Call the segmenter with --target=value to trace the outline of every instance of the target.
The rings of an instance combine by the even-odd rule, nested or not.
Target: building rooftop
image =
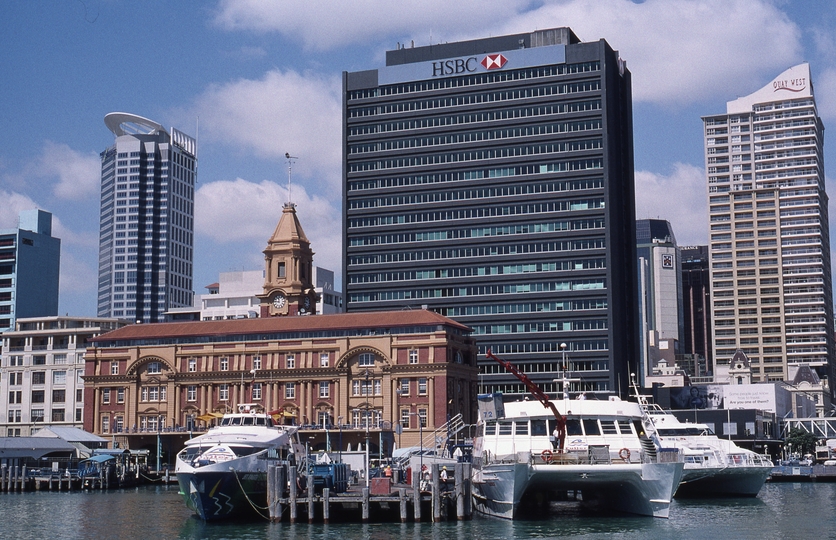
[[[212,321],[194,321],[140,324],[127,326],[96,337],[92,341],[97,344],[111,346],[117,342],[127,342],[139,340],[173,340],[187,338],[221,338],[225,336],[263,335],[265,339],[276,339],[270,334],[304,333],[384,329],[386,333],[392,329],[421,326],[442,325],[453,328],[463,333],[469,333],[472,329],[453,320],[431,311],[423,310],[342,313],[338,314],[307,316],[290,316]]]

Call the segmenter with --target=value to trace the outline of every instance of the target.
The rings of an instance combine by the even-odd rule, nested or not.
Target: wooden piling
[[[315,500],[314,493],[315,495],[313,478],[309,475],[306,475],[307,499],[307,503],[308,523],[313,523],[315,515],[315,509],[314,504]]]
[[[417,475],[413,470],[412,481],[413,495],[414,517],[414,522],[421,522],[421,502],[420,481],[420,477],[422,473],[419,471]]]
[[[463,502],[464,508],[463,512],[465,519],[470,520],[473,516],[472,484],[472,464],[468,463],[463,463],[462,466],[463,481],[464,485],[463,498]]]
[[[369,495],[370,491],[368,487],[364,487],[362,490],[362,522],[366,524],[369,520]]]
[[[323,522],[327,525],[330,521],[330,488],[324,488],[322,493],[323,513]]]
[[[463,463],[456,463],[454,468],[455,488],[454,487],[456,502],[456,512],[457,520],[465,520],[464,497],[464,492],[465,488],[464,484],[463,467]]]
[[[401,523],[406,523],[407,519],[407,490],[404,488],[398,488],[399,497],[399,501],[400,519]]]
[[[436,462],[431,465],[432,503],[432,512],[433,522],[441,522],[441,496],[439,472],[439,466]]]
[[[298,478],[296,466],[291,466],[289,470],[290,508],[290,523],[296,523],[298,515],[297,500],[297,486]]]

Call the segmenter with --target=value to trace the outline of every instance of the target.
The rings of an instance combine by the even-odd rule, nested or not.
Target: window
[[[110,418],[106,416],[103,416],[101,420],[101,429],[102,433],[109,433],[110,429]]]
[[[405,396],[409,396],[410,390],[410,378],[402,378],[399,385],[400,395]]]
[[[22,391],[10,391],[9,394],[9,403],[12,404],[18,404],[22,403]]]
[[[285,278],[286,276],[286,263],[284,262],[279,262],[277,266],[277,277],[280,278]]]
[[[35,365],[45,365],[46,363],[46,356],[44,355],[36,355],[38,356],[33,356],[33,360],[32,364]]]
[[[257,400],[261,400],[262,396],[262,384],[260,383],[253,383],[252,388],[252,400],[257,401]]]
[[[159,362],[153,362],[149,363],[146,372],[149,374],[160,374],[161,372],[161,363]]]
[[[262,367],[262,361],[260,356],[253,356],[252,361],[253,369],[256,370],[260,370]]]
[[[14,422],[18,423],[22,422],[21,410],[9,410],[8,413],[8,422]]]
[[[321,353],[320,356],[320,367],[328,367],[329,365],[329,354],[327,353]]]
[[[44,409],[40,408],[41,409],[31,409],[30,413],[31,421],[34,422],[43,422],[44,420]]]
[[[427,378],[419,378],[418,381],[418,394],[421,395],[426,395],[427,393]]]
[[[363,353],[359,355],[358,361],[358,365],[362,367],[374,367],[374,355],[371,353]]]
[[[102,390],[102,403],[105,404],[109,404],[110,402],[110,390],[111,389],[107,388]]]
[[[123,388],[118,388],[116,394],[116,399],[117,403],[121,404],[124,403],[125,395],[125,389]]]
[[[427,423],[427,410],[425,409],[418,409],[418,414],[421,424],[420,424],[422,428],[426,428],[428,424]]]
[[[81,408],[76,408],[75,411],[75,422],[82,422],[83,420],[82,413],[83,409]]]
[[[219,387],[219,400],[222,401],[228,401],[229,399],[229,385],[227,384],[220,384]]]
[[[227,357],[222,357],[219,362],[221,371],[228,371],[229,369],[229,358]]]
[[[116,416],[115,419],[114,425],[113,427],[115,432],[119,433],[123,432],[124,426],[124,420],[122,416]]]
[[[62,408],[53,408],[51,416],[53,422],[61,422],[65,421],[65,410]]]
[[[45,395],[45,394],[44,390],[33,390],[31,395],[31,399],[32,403],[44,403]]]
[[[53,374],[53,384],[60,385],[62,385],[66,383],[66,371],[54,371]]]
[[[400,422],[403,427],[408,428],[410,427],[410,413],[409,409],[401,409],[400,414]]]
[[[194,385],[190,385],[188,386],[187,387],[187,392],[186,394],[188,403],[189,402],[195,402],[196,400],[196,393],[197,387]]]
[[[293,383],[289,382],[285,384],[285,398],[288,399],[295,399],[295,383]]]
[[[409,351],[409,363],[412,364],[417,364],[418,362],[418,350],[414,349],[410,350]]]
[[[374,387],[374,395],[382,395],[382,381],[380,380],[375,380],[373,381]]]
[[[295,355],[291,354],[287,354],[285,362],[286,362],[286,369],[294,369],[295,367]]]
[[[195,358],[190,358],[188,361],[188,371],[191,372],[196,372],[197,370],[197,359]]]
[[[327,381],[320,381],[319,386],[319,397],[322,398],[328,398],[329,396],[329,382]]]
[[[118,375],[119,371],[119,366],[118,361],[112,361],[111,363],[110,370],[110,374],[113,375]]]
[[[67,363],[67,355],[65,354],[54,354],[53,357],[53,363],[58,365]]]
[[[9,384],[14,386],[15,385],[22,385],[23,377],[23,373],[21,372],[12,372],[10,373],[9,374]]]
[[[79,403],[83,402],[83,389],[79,388],[77,389],[76,390],[76,402],[80,402]]]
[[[33,372],[32,375],[32,381],[33,385],[41,385],[45,384],[45,372],[39,371],[41,372]]]

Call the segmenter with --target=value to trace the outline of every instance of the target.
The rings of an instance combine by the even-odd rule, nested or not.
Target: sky
[[[481,0],[212,0],[146,0],[0,0],[0,229],[16,228],[19,211],[38,207],[53,213],[53,235],[62,239],[59,315],[95,316],[101,152],[115,142],[103,119],[109,112],[131,112],[198,138],[198,168],[195,201],[194,289],[200,295],[222,272],[263,269],[263,250],[289,197],[287,153],[297,157],[292,168],[291,198],[314,251],[314,264],[341,273],[341,73],[384,67],[386,52],[402,44],[420,46],[569,26],[583,42],[604,39],[622,56],[632,74],[637,218],[669,219],[679,245],[706,244],[708,233],[702,116],[726,113],[726,102],[757,91],[790,66],[809,61],[819,113],[826,127],[836,125],[836,3],[813,0]],[[825,168],[829,187],[836,173],[836,140],[825,131]]]

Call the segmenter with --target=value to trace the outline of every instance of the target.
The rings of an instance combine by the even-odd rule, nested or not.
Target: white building
[[[4,397],[0,402],[0,436],[28,437],[43,427],[83,427],[83,397],[85,361],[84,357],[89,341],[100,334],[124,326],[124,322],[113,319],[67,317],[18,318],[14,329],[2,333],[2,354],[0,358],[0,396]],[[120,396],[113,396],[114,401]]]
[[[710,223],[711,293],[715,374],[718,365],[728,363],[738,348],[750,358],[752,382],[789,380],[791,365],[807,364],[821,376],[833,375],[833,322],[828,211],[822,151],[824,129],[817,111],[808,63],[792,67],[753,94],[728,102],[726,114],[704,116],[706,162]]]
[[[193,301],[193,263],[194,197],[197,164],[195,139],[173,128],[168,132],[162,125],[142,117],[125,113],[111,113],[105,116],[105,124],[116,137],[114,144],[102,153],[98,294],[97,313],[99,317],[114,317],[145,322],[161,322],[165,312],[172,308],[191,306]]]

